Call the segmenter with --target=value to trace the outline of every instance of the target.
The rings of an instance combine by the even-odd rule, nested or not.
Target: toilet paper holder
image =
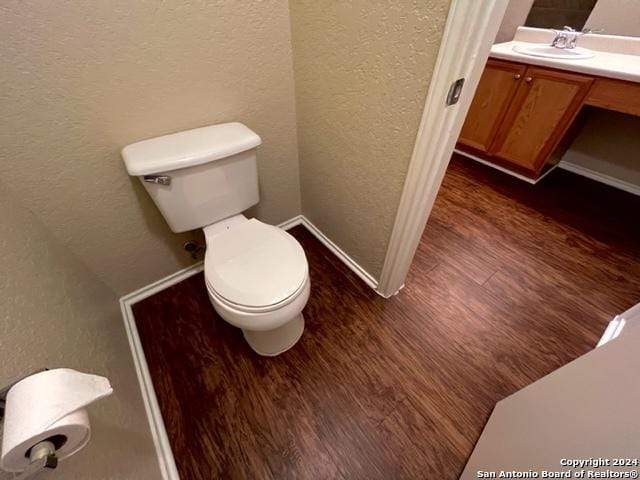
[[[31,448],[29,456],[30,462],[27,468],[13,478],[12,480],[27,480],[46,468],[53,469],[57,467],[58,459],[55,453],[55,447],[52,441],[45,440],[38,443]]]
[[[28,467],[19,474],[13,477],[13,480],[25,480],[32,477],[43,469],[47,468],[52,469],[57,467],[58,459],[55,454],[56,448],[54,442],[49,439],[39,442],[30,449],[29,454],[30,463]],[[9,391],[15,384],[32,375],[49,370],[46,367],[32,372],[28,374],[15,379],[5,386],[0,389],[0,422],[4,419],[5,408],[7,396]]]

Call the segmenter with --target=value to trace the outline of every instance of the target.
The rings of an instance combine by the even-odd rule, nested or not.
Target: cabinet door
[[[581,107],[584,99],[593,81],[590,77],[536,67],[528,67],[524,75],[524,79],[508,109],[501,126],[489,150],[490,154],[515,165],[526,171],[536,174],[540,172],[546,160],[557,145]]]
[[[486,152],[497,132],[500,124],[514,95],[526,69],[525,65],[489,59],[487,63],[475,93],[475,95],[467,115],[458,142],[481,151]]]

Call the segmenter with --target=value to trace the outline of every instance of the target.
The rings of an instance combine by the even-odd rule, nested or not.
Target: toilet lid
[[[265,224],[255,219],[250,219],[213,238],[208,242],[205,260],[205,278],[209,287],[226,300],[238,305],[250,307],[261,307],[273,305],[282,302],[295,293],[305,281],[307,274],[307,262],[303,249],[295,238],[280,228]]]

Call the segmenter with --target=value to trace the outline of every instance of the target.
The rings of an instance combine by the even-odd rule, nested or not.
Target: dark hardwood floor
[[[134,306],[136,321],[178,467],[182,479],[457,479],[495,402],[593,348],[611,317],[640,301],[640,203],[637,198],[563,171],[555,171],[538,186],[531,186],[483,166],[453,158],[404,290],[389,301],[378,297],[301,226],[292,231],[304,247],[310,263],[312,293],[304,314],[307,322],[303,338],[290,352],[273,359],[257,357],[245,343],[240,332],[220,319],[209,304],[201,273]]]

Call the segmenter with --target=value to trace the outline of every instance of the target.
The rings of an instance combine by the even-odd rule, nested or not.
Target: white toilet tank
[[[206,226],[241,212],[259,202],[256,156],[256,147],[262,143],[257,134],[241,123],[225,123],[196,129],[141,141],[127,146],[121,152],[129,175],[139,177],[173,232],[181,232]]]

